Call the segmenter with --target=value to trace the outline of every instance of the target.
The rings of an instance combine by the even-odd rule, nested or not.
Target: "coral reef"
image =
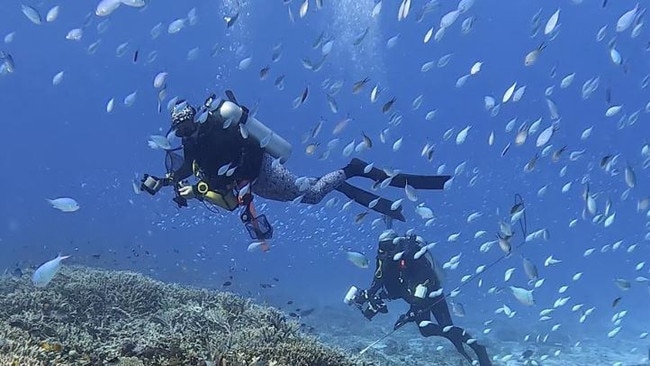
[[[341,350],[321,344],[314,338],[302,334],[297,323],[288,319],[278,310],[253,304],[248,300],[233,294],[185,287],[159,282],[136,273],[104,271],[82,267],[64,267],[54,281],[44,290],[31,286],[28,273],[20,278],[4,277],[0,279],[0,363],[4,365],[181,365],[185,366],[286,365],[372,365],[370,361],[352,356]]]

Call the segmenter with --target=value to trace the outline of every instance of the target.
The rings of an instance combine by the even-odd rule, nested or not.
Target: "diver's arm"
[[[193,163],[195,155],[193,149],[188,146],[186,146],[183,151],[184,159],[183,164],[176,170],[172,172],[168,177],[171,181],[175,184],[190,177],[193,173]]]

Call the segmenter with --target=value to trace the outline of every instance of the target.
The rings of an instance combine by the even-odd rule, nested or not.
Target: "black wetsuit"
[[[199,125],[198,135],[183,139],[183,154],[184,158],[183,165],[173,172],[173,181],[178,182],[191,176],[194,172],[193,163],[196,162],[204,180],[211,189],[223,190],[231,186],[236,182],[253,181],[259,176],[262,163],[263,150],[254,139],[243,139],[238,127],[234,124],[225,130],[221,121],[212,114],[205,123]],[[237,167],[231,176],[217,174],[220,167],[231,163],[230,168]]]
[[[423,255],[416,260],[413,255],[421,248],[413,239],[406,239],[403,244],[399,245],[395,249],[385,252],[379,251],[376,260],[376,270],[372,285],[368,291],[368,297],[378,296],[382,299],[403,299],[410,305],[409,314],[415,314],[412,320],[418,325],[424,321],[431,321],[431,314],[433,314],[437,322],[418,327],[421,334],[426,337],[433,336],[445,337],[452,342],[457,350],[471,363],[472,359],[467,353],[463,346],[471,337],[462,328],[454,326],[447,302],[442,294],[432,298],[427,297],[429,293],[440,290],[441,284],[438,276],[428,259]],[[491,362],[484,346],[480,345],[475,341],[468,345],[477,355],[480,366],[492,366]],[[415,296],[416,287],[421,284],[427,287],[427,294],[423,299]],[[397,261],[393,260],[393,255],[403,251],[401,259]],[[446,326],[453,326],[446,332],[442,331]]]

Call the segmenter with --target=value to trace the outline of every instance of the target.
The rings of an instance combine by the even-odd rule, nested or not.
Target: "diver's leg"
[[[281,164],[273,164],[273,159],[269,154],[264,154],[260,173],[252,188],[254,193],[264,198],[279,201],[291,201],[303,195],[301,202],[309,204],[317,204],[328,194],[334,190],[344,182],[346,178],[343,170],[338,170],[327,174],[319,178],[308,178],[305,187],[300,187],[296,184],[298,178]]]
[[[472,360],[465,350],[462,344],[467,344],[476,354],[478,358],[480,366],[490,366],[492,365],[485,347],[479,344],[475,340],[469,344],[467,343],[472,337],[462,328],[453,325],[453,323],[447,302],[440,296],[433,299],[435,303],[431,310],[442,330],[445,326],[452,326],[449,330],[440,335],[451,341],[459,352],[471,363]]]
[[[430,311],[428,310],[423,310],[416,316],[415,320],[421,335],[425,337],[438,336],[446,338],[450,340],[446,332],[443,331],[444,327],[443,325],[438,324],[431,322]],[[455,347],[468,361],[468,362],[472,363],[472,359],[466,352],[461,344],[457,344],[452,341]]]
[[[433,298],[432,300],[434,305],[431,307],[431,311],[434,315],[438,323],[442,326],[453,325],[453,321],[452,320],[450,311],[446,300],[442,294]],[[438,290],[437,288],[433,291]]]
[[[395,187],[399,187],[403,188],[407,184],[416,189],[440,190],[444,189],[444,184],[452,177],[447,175],[432,175],[428,176],[424,175],[420,175],[404,174],[400,173],[391,177],[381,169],[377,168],[365,169],[368,163],[354,157],[349,164],[343,170],[348,178],[357,177],[362,177],[371,179],[377,182],[381,182],[390,178],[389,185]]]
[[[295,183],[297,177],[280,164],[274,166],[272,157],[266,153],[263,153],[262,163],[258,177],[252,185],[252,189],[253,193],[267,199],[284,202],[292,200],[298,197],[300,193]]]
[[[309,178],[304,182],[306,187],[299,187],[296,183],[297,177],[281,164],[273,165],[273,158],[267,154],[264,154],[260,173],[253,185],[253,193],[265,198],[282,202],[296,199],[302,195],[301,203],[317,204],[328,194],[334,190],[338,190],[349,198],[366,207],[374,203],[373,210],[397,220],[406,221],[401,212],[401,207],[396,210],[391,209],[393,202],[353,186],[344,181],[348,178],[343,170],[337,170],[329,173],[319,178]]]

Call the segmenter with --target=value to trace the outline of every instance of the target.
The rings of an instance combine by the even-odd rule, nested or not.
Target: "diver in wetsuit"
[[[164,179],[145,175],[142,181],[142,189],[153,195],[163,186],[175,186],[177,195],[174,200],[180,206],[185,206],[187,199],[194,198],[209,202],[232,212],[239,206],[250,207],[253,193],[267,199],[284,202],[300,198],[301,203],[316,204],[332,191],[337,190],[356,202],[391,218],[404,221],[401,209],[391,210],[393,202],[351,185],[346,180],[355,177],[363,177],[374,180],[376,184],[385,181],[390,185],[403,188],[407,183],[415,189],[442,189],[449,176],[420,176],[404,174],[389,176],[379,168],[366,169],[367,163],[355,158],[345,167],[318,178],[309,178],[297,185],[297,177],[281,164],[290,156],[291,147],[286,141],[265,126],[238,104],[232,92],[226,91],[228,100],[216,100],[214,95],[207,99],[199,111],[185,101],[178,101],[171,112],[172,125],[169,132],[182,139],[183,158],[168,150],[166,162],[168,172]],[[183,182],[194,174],[198,179],[198,183],[189,185]],[[269,234],[261,230],[254,234],[268,240]],[[256,219],[253,213],[247,212],[241,218]],[[271,229],[266,221],[262,226]],[[249,230],[254,240],[258,238]]]
[[[477,355],[480,366],[491,366],[492,364],[484,346],[479,344],[463,329],[454,325],[442,289],[441,282],[442,274],[423,245],[423,240],[415,235],[400,237],[392,230],[387,230],[380,236],[373,281],[369,289],[351,293],[346,296],[346,303],[355,304],[369,321],[378,313],[388,313],[384,300],[404,299],[410,306],[408,312],[400,316],[394,327],[395,330],[410,322],[415,322],[424,337],[440,336],[448,339],[465,359],[472,363],[472,359],[463,346],[468,345]],[[438,324],[431,322],[431,313],[435,318]]]

